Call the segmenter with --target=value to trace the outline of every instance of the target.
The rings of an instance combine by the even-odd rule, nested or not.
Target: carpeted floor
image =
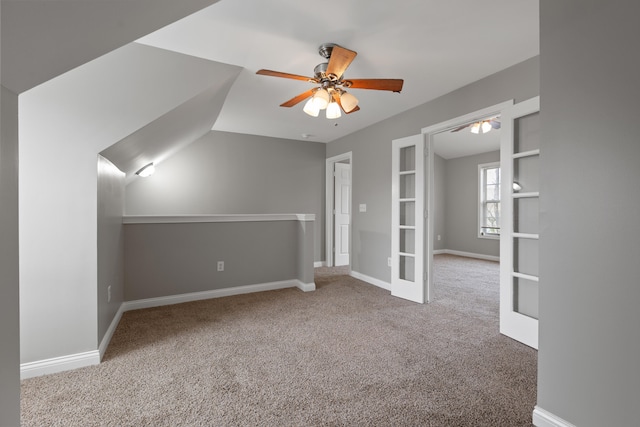
[[[323,268],[316,271],[317,291],[308,293],[290,289],[201,301],[124,313],[101,365],[22,381],[22,426],[529,426],[536,399],[537,352],[498,333],[498,263],[441,255],[436,257],[434,302],[423,306],[389,296],[389,292],[350,277],[339,270]]]

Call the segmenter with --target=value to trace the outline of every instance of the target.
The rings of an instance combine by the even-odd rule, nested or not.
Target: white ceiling
[[[244,68],[231,88],[213,128],[217,130],[301,140],[306,133],[311,141],[329,142],[424,103],[538,54],[539,50],[538,0],[455,0],[441,1],[429,0],[363,1],[327,0],[320,2],[293,0],[223,0],[142,38],[137,42]],[[317,54],[318,45],[331,41],[359,53],[344,76],[354,78],[402,78],[405,82],[402,94],[365,90],[351,90],[360,100],[360,111],[333,121],[322,117],[312,118],[302,112],[303,102],[292,108],[283,108],[278,105],[313,86],[306,82],[256,75],[257,70],[263,68],[312,77],[314,67],[325,60]]]
[[[500,130],[492,130],[487,133],[471,134],[469,127],[457,132],[446,131],[435,135],[433,140],[435,153],[441,157],[448,160],[460,157],[469,156],[488,152],[500,150]]]

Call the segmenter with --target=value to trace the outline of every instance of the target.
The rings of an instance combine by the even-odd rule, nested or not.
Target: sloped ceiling
[[[228,92],[239,71],[237,67],[219,64],[220,70],[217,70],[215,84],[208,89],[113,145],[100,153],[112,162],[122,171],[126,173],[126,183],[131,182],[135,177],[135,172],[145,165],[152,162],[156,165],[207,133],[211,128],[216,119]]]
[[[84,151],[91,146],[96,154],[102,152],[124,172],[130,175],[142,166],[148,157],[157,161],[208,132],[230,88],[241,68],[134,43],[130,43],[30,90],[20,96],[21,131],[21,143],[34,147],[40,144],[42,153],[63,161],[76,155],[67,148],[75,146]]]
[[[219,0],[129,0],[125,1],[111,0],[2,0],[1,23],[2,62],[1,66],[2,85],[15,93],[19,94],[166,25],[214,3]]]

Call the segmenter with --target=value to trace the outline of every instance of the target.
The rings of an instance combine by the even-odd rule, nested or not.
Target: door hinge
[[[424,213],[424,218],[428,218],[428,210],[425,210]]]
[[[335,214],[337,213],[335,209],[333,211],[333,215],[337,215]]]

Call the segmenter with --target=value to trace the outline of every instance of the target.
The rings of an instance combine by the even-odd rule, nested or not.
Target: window
[[[479,222],[478,237],[483,238],[499,238],[500,232],[500,214],[501,210],[500,205],[500,166],[497,161],[496,163],[482,164],[478,165],[479,173]]]

